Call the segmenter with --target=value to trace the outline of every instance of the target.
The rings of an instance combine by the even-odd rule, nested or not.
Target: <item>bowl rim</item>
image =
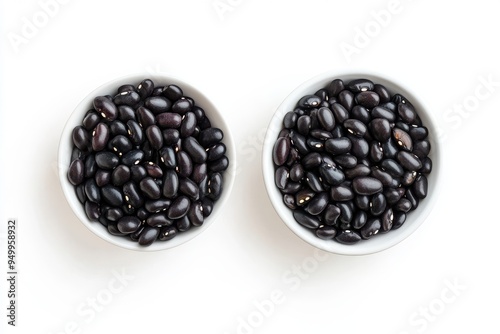
[[[427,218],[435,204],[440,189],[442,161],[440,144],[437,137],[437,122],[434,115],[427,106],[425,100],[399,81],[388,75],[383,75],[375,71],[364,69],[353,69],[349,70],[330,70],[317,75],[307,80],[292,90],[275,111],[270,121],[264,140],[262,154],[262,163],[263,175],[266,191],[275,211],[288,228],[301,239],[311,245],[324,251],[340,255],[356,256],[374,254],[390,248],[400,243],[417,230]],[[274,178],[275,168],[272,159],[272,150],[278,133],[282,128],[282,121],[284,116],[288,111],[292,111],[294,106],[301,97],[307,94],[314,94],[318,89],[325,88],[328,83],[337,78],[347,81],[362,78],[366,78],[384,85],[393,93],[399,93],[405,96],[415,107],[424,124],[429,130],[429,140],[431,144],[431,151],[429,155],[433,163],[433,168],[429,176],[429,191],[427,196],[416,210],[418,211],[418,218],[413,211],[407,216],[407,220],[403,226],[386,234],[362,241],[354,245],[345,245],[332,240],[323,240],[317,237],[309,230],[297,223],[292,216],[292,211],[283,204],[281,194],[275,184]]]
[[[230,196],[234,185],[237,165],[235,144],[231,130],[221,112],[209,98],[200,90],[177,76],[162,72],[152,74],[146,72],[124,75],[107,81],[93,90],[81,100],[68,117],[61,133],[57,154],[59,183],[63,191],[65,198],[75,215],[85,227],[100,238],[112,244],[125,249],[143,252],[152,252],[170,249],[181,245],[191,240],[206,230],[221,213]],[[146,79],[151,79],[155,83],[155,87],[170,84],[176,84],[183,90],[184,94],[193,98],[198,106],[201,106],[209,117],[213,125],[223,130],[224,134],[223,142],[226,147],[226,153],[230,162],[228,169],[223,174],[224,178],[223,191],[221,196],[215,204],[211,215],[206,218],[203,225],[178,234],[175,238],[164,242],[158,241],[149,246],[143,246],[124,237],[112,235],[98,222],[90,221],[86,215],[82,203],[77,199],[74,186],[68,181],[67,177],[72,147],[71,134],[75,126],[81,123],[86,112],[91,108],[94,97],[113,93],[123,84],[137,84]]]

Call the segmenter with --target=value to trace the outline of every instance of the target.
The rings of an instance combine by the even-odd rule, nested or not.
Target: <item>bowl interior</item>
[[[371,73],[346,73],[330,72],[318,76],[302,84],[291,93],[278,108],[271,120],[265,137],[262,160],[263,164],[263,174],[267,192],[276,211],[285,224],[298,236],[313,246],[332,253],[347,255],[361,255],[375,253],[393,246],[406,238],[418,228],[429,214],[436,200],[441,163],[440,158],[440,148],[436,135],[435,121],[432,114],[422,101],[411,91],[406,87],[387,77]],[[318,90],[325,87],[336,78],[341,79],[345,82],[360,78],[366,78],[383,85],[393,94],[398,93],[402,94],[413,104],[423,123],[429,130],[429,140],[431,144],[431,151],[429,155],[433,163],[433,169],[428,178],[428,196],[420,202],[419,207],[407,215],[407,219],[403,226],[386,234],[378,235],[368,240],[363,240],[353,245],[344,245],[332,240],[323,240],[318,238],[309,230],[298,224],[293,217],[292,211],[283,204],[282,196],[275,184],[274,177],[274,165],[272,159],[273,146],[282,127],[283,118],[286,113],[293,110],[298,100],[305,95],[314,93]]]
[[[221,211],[229,197],[234,183],[235,175],[234,171],[236,164],[234,142],[230,130],[221,114],[210,100],[197,89],[185,82],[169,76],[144,74],[124,77],[107,83],[94,90],[78,105],[69,118],[63,130],[59,146],[58,161],[59,179],[66,198],[70,206],[76,215],[84,225],[101,238],[111,243],[131,250],[154,251],[171,248],[188,241],[208,228]],[[230,166],[224,174],[223,192],[220,198],[215,204],[212,214],[206,218],[203,225],[178,234],[175,238],[165,242],[157,241],[149,246],[145,247],[125,237],[113,236],[98,222],[90,221],[86,215],[83,206],[76,197],[74,186],[67,179],[67,173],[70,162],[73,145],[72,143],[71,134],[74,127],[81,124],[83,118],[87,111],[92,108],[92,102],[95,96],[113,94],[120,85],[127,84],[137,85],[146,78],[152,79],[156,86],[162,86],[170,84],[178,85],[183,91],[185,95],[194,99],[197,105],[204,109],[213,126],[221,129],[224,133],[223,141],[226,146],[226,154],[230,162]]]

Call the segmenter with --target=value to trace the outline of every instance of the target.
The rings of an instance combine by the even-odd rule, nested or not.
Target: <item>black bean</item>
[[[373,91],[379,95],[381,104],[382,103],[385,103],[390,101],[391,96],[389,92],[386,87],[380,84],[375,84],[373,90]]]
[[[111,171],[107,170],[99,169],[96,172],[95,176],[95,180],[98,187],[102,187],[110,182],[111,178]]]
[[[392,138],[390,138],[390,139],[383,143],[382,142],[382,147],[384,155],[384,157],[394,159],[399,151],[397,145]]]
[[[320,165],[322,161],[322,158],[320,154],[316,152],[312,152],[304,156],[301,161],[303,166],[306,170],[312,169]]]
[[[161,128],[178,128],[181,126],[182,120],[182,116],[176,113],[166,112],[165,113],[161,113],[157,115],[156,116],[156,121]]]
[[[394,205],[393,209],[397,211],[400,211],[406,213],[410,211],[412,207],[411,204],[411,202],[406,198],[402,198]]]
[[[373,218],[369,219],[361,230],[361,237],[366,240],[377,234],[378,234],[381,229],[382,225],[381,224],[381,220],[378,218]]]
[[[152,95],[154,89],[154,85],[153,81],[149,79],[144,79],[137,87],[137,91],[140,96],[141,99],[144,99]]]
[[[316,216],[320,214],[324,211],[327,206],[329,202],[329,197],[327,193],[325,192],[321,192],[314,196],[309,202],[305,208],[305,211],[314,216]]]
[[[222,174],[218,172],[215,172],[209,177],[208,182],[208,191],[209,195],[208,195],[211,199],[215,201],[218,200],[222,193],[223,185],[223,181]]]
[[[354,156],[350,154],[343,154],[335,156],[334,155],[333,161],[334,159],[335,163],[341,167],[346,169],[353,168],[357,165],[357,158]]]
[[[320,192],[324,191],[324,188],[319,178],[316,174],[311,172],[307,172],[306,177],[306,182],[309,187],[310,188],[315,192]],[[300,181],[300,178],[299,180],[296,181]]]
[[[153,213],[157,213],[161,211],[166,211],[169,207],[171,203],[171,200],[165,198],[161,198],[157,200],[147,200],[145,203],[144,207],[148,212]]]
[[[72,134],[72,140],[75,146],[79,149],[84,152],[88,152],[91,148],[91,136],[90,136],[88,131],[82,126],[78,126],[73,129]]]
[[[177,163],[176,170],[179,174],[181,176],[188,177],[191,175],[193,168],[193,163],[191,157],[184,151],[180,151],[176,153],[176,159]]]
[[[370,144],[370,148],[369,155],[370,159],[375,162],[379,162],[383,159],[384,155],[383,149],[382,145],[378,142],[373,142]]]
[[[289,173],[290,175],[289,176],[292,181],[297,182],[301,181],[304,176],[305,176],[305,172],[303,167],[301,164],[295,163],[290,169]]]
[[[426,176],[424,175],[419,175],[416,179],[412,189],[413,189],[415,196],[421,199],[425,198],[427,196],[428,186],[428,181]]]
[[[305,108],[309,108],[318,107],[322,101],[318,96],[312,95],[306,95],[299,100],[298,105],[300,107]]]
[[[128,90],[130,91],[125,91],[121,92],[114,96],[113,101],[117,106],[120,105],[135,106],[141,99],[141,97],[136,91],[132,90]]]
[[[98,167],[103,169],[110,170],[114,169],[119,163],[119,159],[114,153],[106,151],[104,151],[96,153],[95,157],[95,161]]]
[[[160,213],[155,213],[150,215],[146,220],[146,222],[149,226],[154,227],[159,227],[170,226],[173,224],[173,220],[169,218],[168,217],[166,213],[162,212]]]
[[[422,168],[419,171],[419,172],[428,174],[429,173],[432,171],[432,161],[429,157],[425,157],[425,158],[421,160],[422,164]]]
[[[348,135],[348,137],[352,144],[351,150],[351,154],[355,156],[356,158],[361,159],[367,157],[369,152],[369,145],[367,141],[365,139],[357,137],[352,135]]]
[[[110,132],[112,137],[119,135],[123,135],[128,136],[128,131],[126,125],[122,122],[118,120],[116,120],[109,123]]]
[[[124,214],[122,210],[120,208],[116,208],[110,207],[104,213],[105,218],[111,221],[115,222],[122,218]]]
[[[104,118],[109,121],[111,121],[117,118],[118,114],[118,110],[116,106],[110,98],[103,96],[99,96],[94,99],[93,104],[94,108],[97,112],[99,114]]]
[[[345,137],[341,137],[343,138],[330,139],[326,140],[325,143],[325,150],[330,153],[334,155],[337,155],[346,153],[350,152],[352,145],[351,141],[347,138]]]
[[[281,166],[275,170],[275,181],[276,185],[279,189],[283,189],[286,187],[289,177],[289,172],[287,168],[283,166]]]
[[[426,139],[428,135],[428,130],[426,127],[422,126],[419,126],[415,127],[411,127],[409,131],[409,133],[412,139],[416,141],[420,141]]]
[[[99,203],[101,199],[101,196],[100,189],[93,178],[90,179],[87,179],[86,183],[85,181],[85,188],[84,188],[86,196],[88,200],[95,203]]]
[[[363,91],[357,94],[356,93],[355,99],[356,103],[364,107],[368,108],[372,108],[377,106],[380,102],[380,98],[377,93],[376,93],[372,91]]]
[[[205,150],[194,137],[186,137],[182,142],[182,146],[185,151],[190,155],[193,162],[196,163],[204,163],[207,159],[207,153]]]
[[[358,177],[354,179],[352,183],[354,191],[358,194],[363,195],[372,195],[376,193],[382,191],[383,187],[382,183],[377,179],[372,177]]]
[[[330,107],[335,117],[336,122],[341,123],[342,123],[349,118],[349,113],[348,111],[342,104],[338,103],[333,103]]]
[[[127,132],[129,137],[134,145],[140,145],[144,140],[144,133],[142,128],[137,122],[133,120],[129,120],[126,124],[127,128]]]
[[[350,111],[354,105],[355,100],[354,95],[353,93],[348,90],[344,90],[340,92],[338,96],[338,99],[340,103],[346,110]],[[341,122],[340,120],[337,121]]]
[[[360,120],[362,122],[366,124],[368,124],[370,121],[372,117],[370,114],[369,110],[364,107],[357,105],[355,105],[351,111],[350,116],[354,119]]]
[[[382,214],[385,210],[387,205],[387,202],[385,196],[381,193],[380,192],[374,195],[373,196],[371,202],[371,209],[370,211],[373,216],[378,216]]]
[[[209,128],[200,132],[198,140],[201,145],[206,148],[208,148],[220,142],[223,138],[223,133],[220,129],[216,128]]]
[[[409,133],[410,129],[410,125],[402,121],[399,121],[394,124],[394,128],[400,129],[408,133]]]
[[[302,210],[294,210],[293,213],[294,218],[298,223],[307,228],[312,229],[316,229],[320,226],[320,222],[318,218],[307,213]]]
[[[335,228],[335,227],[327,225],[322,225],[318,227],[315,232],[316,236],[320,238],[321,239],[327,240],[332,239],[336,236],[337,231]]]
[[[164,144],[165,146],[169,146],[175,144],[179,141],[180,135],[179,131],[176,129],[166,129],[162,131],[162,133],[164,140]]]
[[[190,100],[186,99],[187,98],[182,98],[178,100],[174,102],[174,103],[172,106],[172,111],[177,113],[183,115],[191,111],[193,105]]]
[[[393,181],[393,177],[388,173],[382,170],[378,167],[372,167],[371,170],[371,176],[372,176],[378,179],[385,187],[389,187],[391,186]]]
[[[297,206],[295,202],[295,198],[293,195],[289,194],[284,194],[283,197],[283,201],[286,206],[290,209],[293,210],[297,209]]]
[[[188,178],[181,178],[179,181],[179,192],[187,196],[193,200],[198,200],[200,196],[200,192],[198,186],[195,182]]]
[[[350,133],[358,137],[363,137],[367,131],[367,128],[364,123],[356,119],[346,119],[343,124],[346,130]]]
[[[166,98],[162,96],[152,96],[145,99],[144,102],[145,107],[155,114],[159,114],[161,113],[168,112],[172,107],[172,102]]]
[[[135,149],[137,150],[132,150],[128,152],[124,155],[123,156],[121,160],[122,164],[129,166],[129,167],[141,163],[144,158],[145,153],[141,150]]]
[[[177,234],[177,230],[175,226],[166,226],[161,228],[160,233],[158,239],[161,241],[167,241],[173,239]]]
[[[391,133],[391,128],[390,124],[388,120],[383,118],[374,118],[369,124],[370,132],[374,139],[378,141],[379,142],[385,142],[390,139]]]
[[[109,143],[110,148],[120,156],[132,150],[133,146],[131,142],[128,138],[123,135],[117,135],[110,140]]]
[[[163,136],[161,131],[159,127],[155,125],[150,125],[146,130],[146,135],[152,148],[156,150],[160,149],[163,145]]]
[[[164,172],[163,185],[162,194],[167,198],[172,199],[176,197],[178,192],[179,186],[179,179],[177,173],[173,170],[167,170]]]
[[[297,121],[297,129],[300,134],[304,135],[308,135],[311,128],[311,117],[308,115],[302,115],[304,116],[300,116]]]
[[[87,199],[85,192],[85,185],[84,183],[80,183],[79,185],[75,187],[75,192],[79,201],[83,204],[84,204]]]
[[[411,205],[411,210],[415,210],[418,207],[420,199],[414,195],[414,193],[412,189],[407,189],[405,194],[405,198],[409,200]]]
[[[83,127],[88,131],[92,131],[102,119],[96,112],[92,111],[90,111],[84,118],[82,122]]]
[[[406,187],[407,187],[413,184],[417,176],[417,172],[412,172],[406,171],[403,176],[402,179],[402,185]]]
[[[339,207],[333,204],[328,204],[323,213],[323,222],[328,225],[332,225],[336,224],[338,218],[340,217],[341,211]]]
[[[142,206],[144,202],[143,198],[140,194],[140,190],[138,186],[134,182],[128,181],[130,182],[125,183],[122,188],[125,201],[133,207],[137,208]]]
[[[323,107],[319,109],[317,114],[319,123],[323,128],[324,129],[328,131],[332,131],[334,128],[336,124],[335,125],[335,120],[333,112],[327,107]]]
[[[343,91],[345,88],[343,81],[340,79],[335,79],[326,87],[328,88],[326,88],[330,97],[337,97],[341,91]]]
[[[353,218],[352,223],[353,228],[357,229],[358,230],[362,228],[366,223],[368,219],[368,216],[366,212],[361,210],[356,212]]]
[[[354,79],[356,80],[352,80],[347,84],[347,88],[354,93],[357,93],[366,91],[370,91],[374,90],[374,83],[371,81],[367,79]]]
[[[381,106],[376,106],[378,107],[373,108],[371,112],[372,119],[373,118],[380,118],[388,120],[391,123],[395,122],[397,117],[395,113],[385,107]]]
[[[348,169],[347,169],[344,171],[345,175],[348,179],[353,179],[360,176],[367,176],[369,175],[371,171],[370,168],[363,164],[357,164],[354,168]]]
[[[352,221],[354,214],[354,203],[351,201],[348,201],[344,202],[336,203],[336,205],[340,208],[341,212],[340,216],[339,218],[342,223],[348,224]]]
[[[77,185],[83,182],[84,178],[84,163],[81,159],[77,159],[72,162],[69,167],[68,172],[68,179],[72,185]]]
[[[167,86],[163,89],[161,94],[165,97],[171,101],[176,101],[182,98],[183,96],[183,92],[181,88],[179,86],[171,84]]]
[[[422,169],[422,164],[419,158],[415,154],[408,152],[404,151],[400,151],[397,155],[397,159],[398,161],[401,165],[402,166],[409,171],[418,171],[421,167]],[[403,175],[398,175],[401,176]]]
[[[309,189],[302,189],[295,194],[295,203],[299,206],[304,206],[308,204],[313,198],[316,194],[315,192]]]
[[[187,213],[191,205],[191,203],[188,197],[184,196],[178,196],[172,203],[168,210],[168,218],[173,219],[179,219],[185,216]]]
[[[350,200],[354,198],[354,193],[353,193],[351,188],[346,186],[339,186],[335,187],[330,188],[330,195],[333,201],[346,201]]]
[[[182,122],[181,120],[180,132],[181,138],[192,136],[195,131],[197,124],[196,115],[192,112],[187,112],[183,117]]]
[[[138,243],[142,246],[148,246],[152,244],[158,237],[161,229],[149,226],[145,226],[138,239]]]
[[[396,177],[400,177],[404,175],[404,171],[403,167],[399,163],[392,159],[385,159],[381,162],[380,166],[381,166],[383,170]]]
[[[345,180],[345,176],[343,172],[335,166],[326,163],[322,163],[319,168],[319,172],[324,181],[333,186],[335,186],[339,185]]]
[[[334,239],[340,243],[350,245],[354,244],[360,241],[361,240],[361,236],[356,232],[352,230],[344,230],[337,234],[336,238]]]
[[[296,112],[291,111],[287,113],[286,113],[283,120],[283,126],[287,129],[291,129],[295,127],[297,121],[299,116],[295,113]]]
[[[99,204],[96,203],[89,200],[85,202],[84,206],[84,210],[87,216],[91,221],[95,221],[98,220],[101,215],[100,207]]]
[[[411,151],[413,150],[413,143],[411,138],[409,134],[403,130],[402,130],[398,128],[394,128],[392,132],[393,137],[397,145],[402,148],[406,150]]]
[[[147,174],[153,178],[158,179],[162,177],[163,175],[163,171],[159,165],[150,161],[144,164],[144,168],[146,169]]]
[[[302,190],[302,184],[297,182],[288,182],[288,183],[285,188],[280,191],[284,194],[296,194],[301,188]]]
[[[131,180],[137,183],[138,183],[144,178],[148,175],[147,172],[147,170],[141,165],[134,165],[130,167],[130,171],[131,177],[130,175]]]
[[[392,230],[395,230],[401,227],[404,223],[406,219],[406,214],[403,212],[394,212],[394,217],[393,221]]]
[[[413,152],[418,158],[422,159],[426,157],[430,153],[431,147],[430,142],[427,140],[421,140],[423,141],[418,141],[415,143],[414,144],[413,148]]]
[[[145,194],[148,198],[155,200],[155,199],[159,199],[161,195],[161,191],[160,188],[153,178],[149,177],[146,177],[140,181],[139,186],[139,187],[144,195]]]
[[[110,205],[117,207],[121,206],[123,203],[123,197],[122,193],[120,189],[111,185],[105,185],[105,186],[101,188],[102,198]]]

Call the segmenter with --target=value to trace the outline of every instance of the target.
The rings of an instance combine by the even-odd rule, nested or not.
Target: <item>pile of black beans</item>
[[[282,129],[273,148],[273,159],[275,166],[275,182],[282,194],[284,203],[291,210],[296,221],[301,225],[311,230],[321,239],[332,239],[344,244],[353,244],[376,235],[400,228],[405,222],[408,213],[418,207],[420,201],[427,196],[428,186],[427,175],[432,171],[432,161],[428,156],[431,148],[427,131],[412,103],[400,94],[390,92],[386,87],[366,79],[358,79],[347,82],[336,78],[328,86],[312,95],[303,96],[298,102],[294,110],[284,116]]]
[[[128,84],[120,86],[114,96],[97,96],[93,101],[93,108],[86,113],[81,124],[73,129],[72,139],[74,145],[67,177],[75,187],[77,197],[84,207],[86,214],[91,221],[98,221],[113,235],[127,237],[147,247],[157,240],[164,241],[170,240],[180,233],[202,225],[205,218],[211,214],[214,204],[220,197],[223,189],[223,173],[229,166],[222,130],[212,126],[203,109],[191,98],[185,95],[178,85],[156,86],[152,80],[146,79],[136,86]]]

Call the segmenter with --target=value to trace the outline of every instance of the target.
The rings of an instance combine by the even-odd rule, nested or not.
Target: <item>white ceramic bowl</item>
[[[269,124],[264,143],[262,160],[264,181],[270,199],[276,211],[286,225],[298,236],[310,244],[320,249],[333,253],[345,255],[364,255],[382,251],[399,243],[415,231],[424,221],[429,214],[436,200],[437,196],[441,162],[440,146],[436,136],[437,132],[435,122],[432,114],[420,98],[405,85],[381,75],[366,72],[356,73],[350,73],[328,72],[315,77],[298,86],[282,103],[278,108]],[[320,89],[326,87],[333,79],[342,79],[346,83],[353,79],[366,78],[383,85],[393,94],[400,93],[412,103],[429,132],[429,140],[431,144],[431,151],[429,155],[433,163],[433,169],[428,178],[428,196],[421,201],[418,208],[407,215],[406,222],[399,229],[375,236],[368,240],[363,240],[353,245],[345,245],[332,240],[324,240],[316,237],[312,231],[302,226],[295,221],[291,210],[284,205],[281,194],[275,184],[275,170],[272,158],[272,152],[274,144],[282,127],[283,116],[294,109],[299,99],[305,95],[313,94]]]
[[[171,248],[187,242],[207,229],[213,222],[222,210],[231,193],[235,176],[234,169],[236,165],[234,142],[229,128],[225,122],[223,116],[209,99],[198,90],[189,84],[178,79],[164,75],[152,75],[146,74],[133,75],[120,78],[106,83],[88,94],[72,113],[65,126],[61,136],[58,155],[59,177],[63,191],[68,202],[75,214],[86,227],[101,238],[113,244],[128,249],[142,251],[157,251]],[[198,227],[193,227],[188,231],[179,233],[176,237],[168,241],[155,241],[152,245],[144,247],[128,238],[111,235],[99,222],[90,221],[86,215],[83,206],[77,198],[74,186],[67,180],[67,173],[70,162],[73,145],[71,137],[73,128],[81,123],[86,112],[92,108],[93,99],[97,96],[110,94],[114,95],[118,87],[124,84],[132,84],[136,86],[146,78],[153,80],[155,86],[174,84],[180,86],[185,95],[194,99],[197,105],[204,109],[211,122],[212,126],[220,128],[224,133],[223,142],[226,146],[227,150],[226,154],[230,162],[230,166],[224,174],[223,192],[219,200],[215,203],[213,211],[210,216],[206,218],[202,226]]]

